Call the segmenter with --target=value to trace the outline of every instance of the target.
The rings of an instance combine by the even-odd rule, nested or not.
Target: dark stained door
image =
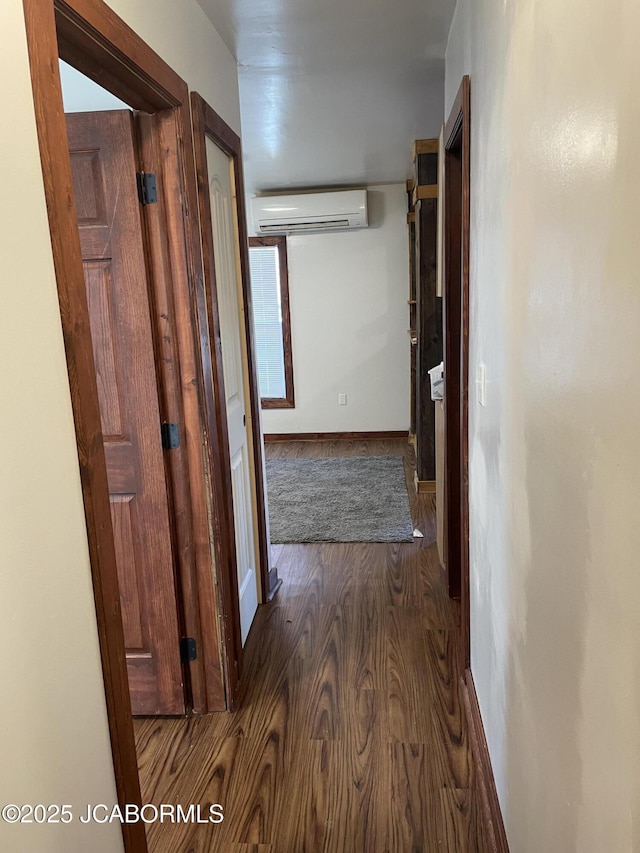
[[[160,425],[160,416],[141,221],[136,181],[136,162],[131,112],[121,111],[67,114],[66,119],[90,320],[108,476],[129,681],[133,714],[184,714],[185,707],[168,503]]]

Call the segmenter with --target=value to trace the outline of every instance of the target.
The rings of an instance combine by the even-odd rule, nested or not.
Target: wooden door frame
[[[460,598],[461,622],[461,648],[464,668],[470,667],[469,539],[468,448],[469,362],[469,279],[470,237],[470,77],[464,76],[444,130],[444,269],[443,314],[445,380],[445,426],[444,457],[446,508],[445,559],[451,597]]]
[[[179,417],[184,448],[167,460],[167,476],[176,523],[174,531],[178,579],[182,589],[184,628],[199,641],[202,652],[188,669],[194,710],[212,710],[224,700],[213,674],[220,652],[208,498],[220,470],[203,460],[202,447],[215,432],[215,424],[203,404],[206,379],[211,375],[211,348],[204,296],[195,169],[187,84],[101,0],[23,0],[36,121],[75,427],[108,720],[118,803],[141,803],[141,797],[127,676],[115,554],[95,371],[58,64],[59,56],[133,107],[153,114],[140,133],[141,156],[145,162],[153,162],[162,174],[162,203],[144,215],[156,331],[168,337],[161,343],[154,341],[157,353],[168,360],[158,374],[163,417]],[[147,853],[144,824],[121,825],[126,853]]]
[[[240,138],[198,93],[192,92],[191,98],[194,132],[194,139],[205,275],[205,280],[211,284],[207,288],[210,332],[214,345],[214,370],[217,374],[216,388],[224,389],[217,293],[216,288],[214,250],[206,150],[206,137],[210,139],[232,159],[236,198],[236,223],[239,246],[245,336],[247,343],[246,353],[249,387],[252,443],[257,510],[260,590],[259,600],[264,603],[272,599],[281,583],[276,568],[269,569],[269,540],[266,518],[266,504],[264,492],[264,467],[261,425],[261,404],[257,374],[250,281],[245,197],[241,142]],[[231,505],[230,464],[228,457],[228,436],[225,416],[219,426],[220,445],[219,452],[225,454],[223,463],[229,472],[227,487]],[[236,643],[240,644],[240,625],[238,612]],[[237,575],[234,568],[234,577],[228,585],[237,584]],[[235,553],[234,538],[228,543]]]

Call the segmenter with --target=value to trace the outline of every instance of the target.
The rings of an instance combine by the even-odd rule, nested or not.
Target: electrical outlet
[[[340,393],[338,396],[338,405],[341,406],[346,406],[347,404],[347,397],[346,393]]]

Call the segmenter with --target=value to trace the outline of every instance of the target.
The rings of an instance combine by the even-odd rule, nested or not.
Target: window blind
[[[261,398],[285,398],[286,394],[279,265],[279,255],[277,246],[250,247],[249,254],[253,315],[256,339],[256,354],[260,393]]]

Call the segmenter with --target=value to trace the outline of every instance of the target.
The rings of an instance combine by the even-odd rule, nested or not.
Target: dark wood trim
[[[191,709],[200,713],[225,708],[224,690],[219,664],[211,676],[211,661],[219,662],[219,645],[216,631],[212,648],[206,620],[201,617],[199,603],[209,592],[201,588],[200,574],[210,578],[211,572],[206,487],[199,442],[195,447],[190,438],[194,428],[197,434],[200,430],[199,388],[191,381],[196,344],[191,326],[176,325],[176,316],[183,316],[191,301],[186,263],[175,264],[176,242],[180,247],[185,241],[174,232],[184,227],[173,200],[179,176],[177,165],[177,141],[180,135],[175,109],[153,114],[138,112],[135,116],[141,170],[158,175],[158,204],[144,206],[141,210],[146,239],[151,308],[158,379],[161,420],[180,424],[181,446],[164,455],[173,530],[173,551],[176,564],[180,619],[182,635],[195,638],[201,651],[196,660],[185,664],[185,676],[188,682]],[[203,537],[207,546],[204,552],[199,543]]]
[[[171,267],[179,281],[180,299],[176,301],[176,319],[184,400],[189,414],[185,427],[186,439],[191,449],[189,456],[192,488],[192,512],[205,682],[206,711],[230,710],[233,706],[236,685],[240,675],[242,647],[229,644],[228,637],[230,615],[224,601],[224,589],[219,586],[221,559],[219,548],[221,537],[217,509],[221,506],[222,468],[218,454],[213,373],[214,344],[210,336],[198,213],[199,206],[190,103],[185,85],[184,98],[174,112],[178,130],[175,134],[169,113],[159,115],[162,130],[159,141],[172,180],[164,192],[172,194],[174,208],[181,207],[183,218],[175,223],[176,235],[169,243],[172,248]],[[202,463],[203,447],[206,459],[206,471]],[[234,546],[234,575],[236,579]]]
[[[56,17],[61,57],[134,107],[154,113],[149,135],[156,137],[156,155],[163,178],[165,228],[169,237],[163,252],[164,239],[153,225],[153,208],[145,208],[145,223],[150,243],[155,243],[155,258],[150,269],[158,334],[156,348],[162,357],[158,362],[167,405],[182,410],[186,459],[172,459],[168,466],[169,481],[174,491],[174,519],[178,532],[176,551],[178,569],[177,584],[185,631],[196,638],[203,654],[187,666],[188,704],[198,712],[221,710],[226,706],[219,668],[220,660],[216,592],[211,575],[212,549],[208,512],[208,484],[202,461],[203,425],[201,411],[208,351],[206,339],[196,335],[196,291],[202,280],[198,223],[189,214],[189,181],[196,182],[192,161],[190,110],[187,84],[100,0],[56,0]],[[167,315],[160,307],[165,299],[154,278],[164,276],[173,288],[173,300],[169,294],[167,307],[173,304],[174,313]],[[146,143],[143,157],[151,155],[151,139],[139,139]]]
[[[464,667],[470,666],[469,539],[468,456],[469,316],[470,198],[470,77],[464,76],[445,129],[444,270],[443,312],[445,377],[445,427],[444,456],[446,504],[445,564],[447,569],[450,595],[461,598],[461,645]]]
[[[272,600],[281,584],[276,567],[269,567],[270,542],[266,518],[266,500],[264,490],[264,474],[263,441],[261,423],[261,406],[255,357],[255,341],[251,295],[248,250],[246,199],[241,141],[211,107],[205,104],[206,108],[207,131],[214,142],[226,150],[232,160],[235,183],[240,260],[240,267],[244,308],[247,367],[249,386],[253,453],[257,509],[258,540],[261,586],[261,599],[263,603]],[[199,96],[195,92],[192,96],[192,105]]]
[[[56,26],[59,43],[59,55],[83,73],[136,109],[152,112],[177,106],[183,102],[185,83],[138,35],[101,0],[54,0]],[[46,5],[50,5],[52,0],[40,0]]]
[[[408,440],[408,431],[374,431],[352,432],[328,432],[306,433],[280,433],[264,434],[265,443],[292,441],[334,441],[341,440],[355,441],[378,440]]]
[[[204,285],[197,210],[197,196],[189,101],[185,86],[184,101],[176,110],[157,112],[158,145],[162,160],[163,190],[167,209],[175,214],[168,222],[168,258],[173,281],[176,339],[184,413],[184,439],[188,452],[193,558],[195,562],[195,576],[191,585],[197,592],[197,612],[190,611],[194,624],[199,613],[204,685],[204,711],[220,711],[226,708],[226,674],[223,682],[221,669],[219,597],[211,565],[216,566],[215,525],[209,517],[209,505],[214,503],[213,491],[219,462],[206,454],[206,469],[203,463],[203,447],[210,450],[213,426],[203,402],[210,392],[211,352],[206,315],[202,308],[204,300]]]
[[[292,341],[289,293],[287,250],[287,236],[249,237],[249,247],[269,246],[275,246],[278,250],[280,281],[280,291],[282,315],[282,325],[285,381],[285,398],[261,398],[262,409],[295,408],[295,400],[293,370]]]
[[[409,297],[408,302],[410,347],[409,358],[410,384],[410,403],[409,436],[413,436],[413,447],[417,451],[417,402],[416,398],[417,384],[417,286],[416,247],[416,214],[413,199],[413,180],[406,182],[407,196],[407,212],[409,263]],[[416,468],[417,466],[417,453],[416,454]]]
[[[212,426],[209,436],[209,451],[213,493],[212,511],[216,552],[216,575],[221,594],[221,615],[223,636],[222,653],[227,684],[227,706],[233,709],[238,697],[242,651],[237,564],[227,417],[224,407],[218,402],[226,399],[225,391],[212,229],[203,225],[211,222],[211,215],[206,150],[207,118],[204,100],[192,98],[192,117],[198,197],[197,201],[201,224],[204,272],[203,291],[200,301],[201,325],[211,343],[211,372],[205,399],[209,420]]]
[[[208,314],[214,348],[214,380],[222,390],[223,381],[220,332],[216,292],[213,235],[210,225],[211,221],[206,145],[207,136],[232,159],[235,184],[236,216],[239,240],[240,268],[243,296],[247,365],[249,384],[252,441],[257,511],[259,565],[262,602],[270,600],[280,586],[276,568],[269,569],[269,543],[267,527],[264,488],[264,469],[260,413],[260,401],[255,360],[253,317],[249,279],[248,241],[246,230],[245,201],[240,138],[196,92],[191,96],[201,228],[204,258]],[[228,635],[233,637],[233,645],[239,660],[241,653],[239,611],[237,621]],[[231,497],[230,463],[225,464],[228,474],[227,493],[229,499],[227,529],[233,531],[233,516]],[[218,430],[219,452],[225,447],[228,456],[228,439],[225,417]],[[225,596],[228,609],[231,605],[229,593],[235,583],[235,598],[237,610],[237,574],[235,567],[228,581]],[[228,550],[233,550],[235,562],[235,538],[231,537]],[[232,695],[237,695],[237,685]]]
[[[263,410],[280,409],[295,409],[295,403],[290,401],[287,397],[283,398],[261,398],[261,407]],[[286,371],[286,364],[285,369]]]
[[[484,836],[490,844],[491,853],[509,853],[509,848],[493,773],[490,756],[473,677],[470,670],[466,669],[461,682],[461,688],[475,768],[475,783],[481,811],[477,816],[483,820]]]
[[[464,121],[465,107],[465,101],[467,101],[470,95],[470,77],[466,74],[462,80],[453,102],[450,113],[444,128],[443,136],[445,151],[448,146],[449,142],[455,138],[460,130]]]
[[[163,196],[164,180],[160,180],[160,195],[157,204],[142,206],[141,213],[150,297],[149,301],[158,385],[158,398],[161,421],[183,424],[184,418],[177,373],[178,357],[172,320],[174,316],[168,249],[164,238],[166,217],[165,201]],[[198,614],[193,612],[194,599],[191,588],[192,570],[191,532],[189,522],[189,477],[185,446],[183,441],[173,452],[164,454],[165,476],[170,487],[167,491],[172,530],[172,551],[176,562],[178,595],[182,606],[178,610],[181,636],[199,636],[200,630]],[[137,169],[162,176],[162,165],[157,144],[157,123],[155,115],[138,111],[134,116],[138,158]],[[192,706],[201,710],[201,696],[202,683],[201,661],[184,666],[189,686]]]
[[[461,592],[460,559],[461,536],[460,525],[461,487],[460,450],[461,444],[460,425],[461,283],[461,242],[462,216],[461,205],[462,191],[461,160],[456,151],[451,152],[445,151],[445,194],[443,230],[444,234],[443,327],[443,353],[445,382],[444,395],[444,467],[446,483],[444,562],[448,570],[448,584],[450,597],[459,599]],[[459,128],[452,140],[459,141]]]
[[[154,243],[151,277],[155,306],[161,384],[167,407],[182,415],[184,454],[180,460],[174,452],[168,470],[175,512],[179,602],[185,631],[197,640],[201,653],[188,667],[189,704],[198,712],[219,711],[227,707],[220,669],[220,644],[217,594],[211,567],[215,557],[212,544],[213,536],[208,513],[211,473],[218,470],[218,462],[210,463],[208,473],[203,466],[202,447],[211,425],[203,421],[203,406],[211,360],[210,343],[198,312],[199,296],[203,291],[202,261],[196,209],[197,205],[189,97],[186,83],[100,0],[61,0],[55,20],[64,33],[59,39],[61,57],[136,108],[154,113],[146,136],[155,138],[155,155],[158,171],[162,176],[159,208],[144,208],[149,243]],[[151,138],[141,139],[143,159],[153,153]],[[152,217],[164,205],[164,235]],[[80,31],[78,22],[86,19],[86,32]],[[162,309],[163,304],[174,313],[167,315]],[[172,293],[161,292],[170,284]]]
[[[195,710],[221,710],[223,706],[219,665],[218,615],[212,564],[212,534],[208,518],[209,487],[202,455],[203,443],[209,451],[209,473],[220,466],[210,458],[210,424],[202,422],[203,402],[212,368],[197,214],[197,194],[187,85],[101,0],[23,0],[35,110],[74,417],[117,795],[120,805],[141,801],[126,668],[118,585],[98,399],[58,67],[59,56],[134,107],[154,114],[148,121],[141,150],[143,161],[155,158],[164,178],[158,212],[164,212],[166,233],[160,237],[160,223],[148,215],[145,219],[157,337],[174,334],[174,340],[155,341],[158,354],[169,359],[160,379],[163,410],[175,417],[183,414],[185,454],[176,454],[167,467],[176,527],[175,540],[185,628],[202,641],[200,662],[188,668]],[[144,824],[123,824],[124,847],[127,853],[147,853]],[[165,309],[175,311],[173,325],[161,316]]]
[[[190,455],[192,470],[197,469],[199,475],[192,494],[192,511],[197,535],[194,544],[198,574],[199,603],[201,618],[208,712],[230,709],[225,672],[224,703],[219,680],[219,670],[225,642],[221,595],[216,584],[217,560],[214,512],[209,513],[209,505],[214,503],[220,463],[213,450],[214,421],[208,404],[212,393],[213,347],[208,332],[202,252],[198,219],[198,199],[190,104],[187,97],[178,109],[180,133],[177,140],[170,134],[166,137],[165,151],[179,166],[180,186],[174,186],[175,202],[181,201],[184,206],[184,241],[175,243],[177,252],[172,265],[180,271],[185,298],[180,301],[182,316],[177,317],[178,327],[182,333],[181,356],[184,395],[191,409],[191,425],[187,437],[192,449]],[[234,660],[234,672],[240,673],[241,653]],[[203,479],[202,452],[205,442],[206,472]],[[196,416],[200,417],[200,428],[196,429]],[[170,148],[178,142],[178,151]]]
[[[59,72],[56,15],[69,12],[68,4],[30,0],[23,0],[37,128],[66,355],[77,444],[105,692],[118,803],[141,803],[141,799],[128,683],[115,554],[97,388],[84,279]],[[147,853],[144,823],[122,824],[123,841],[127,853]],[[73,22],[73,31],[82,36],[95,31],[77,15]]]
[[[233,164],[236,196],[235,200],[238,229],[240,260],[240,269],[243,295],[247,366],[249,386],[253,454],[257,510],[258,538],[262,602],[271,601],[280,585],[276,567],[269,569],[269,538],[266,519],[266,503],[264,491],[264,473],[263,444],[261,426],[261,407],[255,358],[255,349],[249,268],[247,225],[241,140],[223,120],[197,93],[192,93],[192,110],[199,101],[204,108],[206,134],[229,155]]]

